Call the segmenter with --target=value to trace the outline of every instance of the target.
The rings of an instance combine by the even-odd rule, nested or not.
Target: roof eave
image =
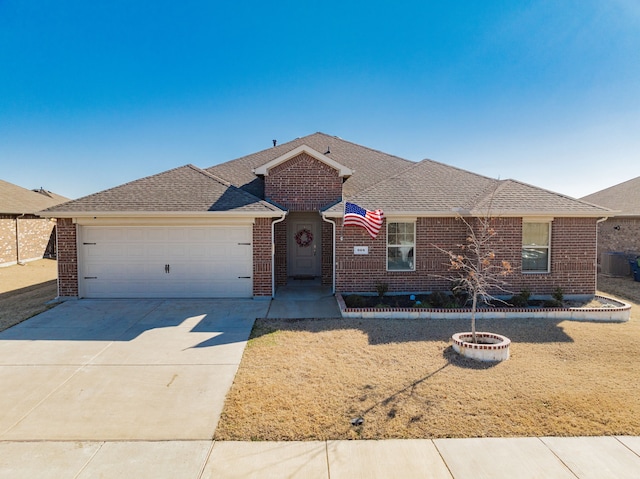
[[[622,218],[638,218],[640,217],[640,213],[629,213],[613,212],[613,213],[609,215],[609,217]]]
[[[268,176],[269,170],[303,153],[305,153],[323,163],[333,168],[338,171],[338,175],[345,178],[350,176],[354,173],[351,169],[341,164],[329,157],[306,145],[302,145],[272,160],[265,164],[253,169],[253,173],[257,175]]]
[[[264,211],[260,212],[246,211],[235,211],[216,211],[196,212],[174,211],[111,211],[107,212],[103,211],[88,211],[66,212],[41,212],[40,216],[56,218],[77,218],[82,217],[105,218],[122,218],[126,217],[130,218],[143,217],[174,217],[197,218],[228,217],[281,217],[286,211]]]
[[[0,212],[1,215],[38,215],[38,210],[31,210],[27,211],[4,211]]]
[[[580,212],[558,211],[501,211],[495,210],[490,212],[492,217],[547,217],[564,217],[587,218],[597,218],[610,217],[615,216],[608,212]],[[385,217],[401,216],[412,217],[442,217],[465,216],[476,217],[485,216],[487,212],[450,210],[448,211],[402,211],[384,210]],[[343,212],[339,211],[326,211],[321,213],[328,218],[338,218],[343,216]]]

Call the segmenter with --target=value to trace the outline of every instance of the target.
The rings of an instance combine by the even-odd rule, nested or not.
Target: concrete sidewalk
[[[359,441],[258,442],[169,441],[151,442],[20,442],[0,441],[0,478],[113,478],[134,477],[138,479],[226,479],[239,478],[370,479],[381,478],[526,479],[530,478],[631,479],[640,477],[640,437],[577,437],[573,438],[509,438]]]
[[[326,478],[337,479],[414,478],[497,479],[557,478],[604,479],[638,478],[640,474],[640,440],[636,437],[594,437],[590,438],[513,438],[357,441],[237,443],[231,442],[218,442],[214,446],[202,478]]]
[[[272,300],[266,317],[270,319],[289,319],[310,318],[314,319],[327,318],[341,318],[341,314],[335,296],[332,294],[330,286],[324,286],[317,280],[289,280],[286,286],[278,286],[276,293],[275,298]]]

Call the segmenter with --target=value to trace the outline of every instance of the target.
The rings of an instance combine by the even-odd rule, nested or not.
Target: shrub
[[[468,301],[468,292],[464,288],[465,284],[461,279],[456,279],[451,281],[450,288],[451,294],[457,306],[463,307]]]
[[[521,295],[519,294],[520,295],[515,295],[509,300],[509,304],[514,307],[525,307],[529,304],[528,303],[527,299]]]
[[[450,301],[450,297],[445,293],[440,291],[436,291],[431,293],[429,297],[429,302],[432,304],[434,308],[442,308],[446,306]]]
[[[509,304],[515,307],[524,307],[528,306],[531,293],[526,287],[519,294],[515,295],[509,300]]]
[[[520,291],[519,296],[521,296],[527,303],[529,300],[531,295],[531,291],[527,288],[524,288],[524,289]]]
[[[345,297],[344,296],[345,305],[349,308],[361,308],[366,306],[366,299],[363,297],[359,295],[349,295]]]
[[[375,288],[377,292],[379,297],[382,298],[388,291],[389,287],[388,283],[380,282],[376,282]]]
[[[562,307],[563,305],[562,301],[560,301],[554,298],[554,299],[545,300],[543,303],[543,306],[549,308],[555,308]]]
[[[564,296],[563,291],[560,287],[556,287],[553,293],[552,294],[553,299],[561,303],[563,302]]]

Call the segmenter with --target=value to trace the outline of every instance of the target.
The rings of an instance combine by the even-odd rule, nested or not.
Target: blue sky
[[[319,131],[415,161],[428,158],[492,177],[513,178],[577,198],[640,175],[640,3],[635,0],[493,1],[285,1],[281,2],[149,1],[46,1],[0,0],[0,159],[2,179],[29,188],[41,187],[75,198],[188,163],[206,167],[270,147],[272,138],[281,143]]]

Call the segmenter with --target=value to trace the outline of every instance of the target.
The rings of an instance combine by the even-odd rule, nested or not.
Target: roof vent
[[[40,194],[53,198],[53,196],[46,190],[42,187],[41,187],[38,189],[31,190],[33,191]]]
[[[275,139],[272,140],[273,144],[273,147],[276,147],[277,143],[277,140]]]
[[[331,147],[327,147],[327,151],[323,154],[327,155],[325,154],[329,154],[331,153],[330,148]]]

